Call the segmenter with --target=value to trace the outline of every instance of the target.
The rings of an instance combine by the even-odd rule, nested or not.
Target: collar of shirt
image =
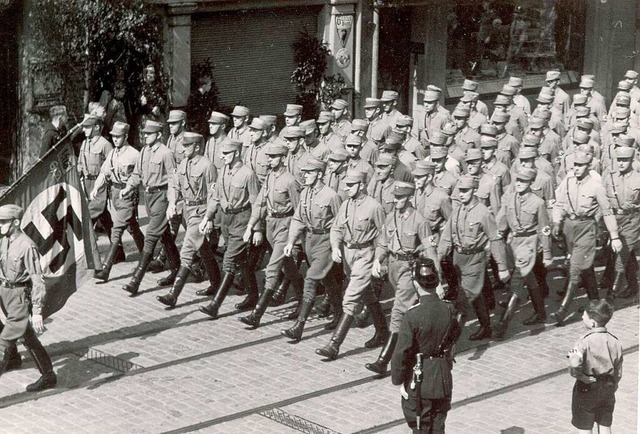
[[[461,203],[460,207],[468,213],[470,212],[480,203],[478,199],[474,197],[468,205],[463,204]]]
[[[194,165],[198,163],[198,162],[202,157],[202,155],[198,154],[196,154],[191,158],[187,160],[189,165]]]

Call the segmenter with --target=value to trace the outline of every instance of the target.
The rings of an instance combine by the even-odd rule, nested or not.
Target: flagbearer
[[[41,375],[36,382],[27,386],[26,391],[39,391],[52,388],[56,385],[57,379],[49,356],[36,335],[44,331],[42,312],[45,289],[38,250],[32,240],[22,232],[20,225],[24,210],[15,204],[0,206],[0,302],[2,310],[6,313],[6,322],[0,334],[0,375],[6,370],[16,352],[15,346],[17,340],[22,338]]]
[[[144,237],[140,229],[137,218],[138,198],[137,190],[127,199],[120,198],[120,193],[126,186],[128,180],[132,173],[139,154],[137,150],[128,144],[129,125],[122,122],[115,122],[110,132],[115,148],[107,155],[107,159],[103,164],[90,195],[91,200],[95,199],[105,184],[110,185],[110,199],[116,212],[114,222],[111,239],[111,246],[103,269],[95,275],[96,279],[107,281],[113,264],[117,262],[118,256],[124,258],[124,253],[122,249],[122,236],[125,228],[129,231],[139,251],[142,252],[144,247]]]

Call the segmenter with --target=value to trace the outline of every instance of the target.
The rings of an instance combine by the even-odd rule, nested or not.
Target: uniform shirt
[[[401,149],[398,154],[398,157],[399,161],[412,170],[415,166],[415,164],[418,160],[414,154],[410,152],[403,149]]]
[[[542,135],[540,144],[538,149],[539,155],[545,158],[553,164],[551,165],[555,165],[556,160],[561,152],[562,145],[560,136],[555,132],[549,128],[545,128]]]
[[[40,257],[36,245],[27,235],[22,232],[18,232],[9,237],[3,237],[0,246],[0,270],[2,273],[2,278],[11,283],[18,284],[31,283],[32,288],[31,299],[33,306],[33,315],[41,315],[46,288],[42,276],[43,272],[40,263]]]
[[[375,143],[371,140],[367,139],[367,140],[363,142],[360,153],[359,152],[360,157],[366,161],[372,166],[374,165],[377,159],[379,154],[379,150]]]
[[[296,152],[294,153],[289,152],[286,158],[285,162],[285,166],[294,176],[301,186],[305,183],[300,168],[304,166],[311,155],[303,146],[299,146]]]
[[[555,192],[554,183],[551,177],[544,172],[538,171],[535,179],[531,185],[531,191],[537,196],[545,201],[547,208],[551,208],[555,200]],[[515,178],[505,191],[503,198],[509,194],[515,193]]]
[[[408,135],[405,141],[402,146],[404,150],[414,155],[417,159],[422,160],[426,159],[429,155],[429,149],[422,145],[422,143],[411,135]]]
[[[434,184],[436,187],[441,189],[449,196],[452,192],[457,182],[457,177],[453,174],[447,170],[440,171],[442,172],[437,172],[434,176]]]
[[[434,242],[430,239],[432,235],[428,223],[424,221],[424,216],[417,211],[412,206],[408,206],[402,213],[395,209],[388,214],[380,235],[378,239],[375,256],[378,261],[382,262],[391,254],[401,255],[424,256],[435,260],[436,256],[433,246]]]
[[[365,160],[361,158],[349,158],[346,163],[346,167],[349,169],[356,170],[363,173],[367,173],[366,181],[364,182],[368,182],[374,178],[375,171],[371,165]]]
[[[265,141],[257,145],[253,143],[249,146],[243,157],[243,163],[250,168],[256,175],[261,185],[263,184],[269,170],[268,156],[265,152],[266,146],[268,142]]]
[[[190,159],[183,159],[173,176],[173,181],[168,192],[168,197],[170,202],[175,203],[180,197],[187,201],[201,201],[204,205],[208,198],[211,188],[217,177],[217,171],[212,162],[205,157],[196,154]]]
[[[607,173],[603,178],[605,190],[611,206],[616,211],[633,211],[640,212],[640,174],[634,170],[631,170],[622,175],[619,171]]]
[[[392,175],[396,180],[409,183],[413,183],[414,179],[410,168],[398,159],[398,156],[394,157],[396,161],[394,167]]]
[[[487,104],[480,100],[479,99],[476,103],[476,110],[486,117],[488,117],[488,115],[489,113]]]
[[[153,144],[145,146],[141,151],[132,173],[127,182],[128,186],[135,188],[142,184],[145,188],[154,187],[160,187],[168,185],[170,179],[175,171],[176,167],[172,152],[164,145],[158,141]]]
[[[351,133],[352,126],[351,122],[347,119],[343,119],[335,122],[332,127],[333,131],[343,140]]]
[[[340,208],[331,228],[330,237],[331,245],[333,250],[339,250],[343,243],[352,244],[360,244],[375,243],[384,224],[385,216],[382,206],[374,199],[365,194],[360,193],[359,197],[355,198],[349,198],[341,204]]]
[[[397,120],[401,117],[403,116],[403,114],[395,108],[391,111],[391,112],[387,113],[383,111],[380,118],[386,124],[389,129],[391,129],[395,128]]]
[[[617,383],[622,377],[623,354],[622,350],[622,346],[616,337],[607,331],[606,327],[595,327],[585,334],[576,344],[574,348],[578,353],[574,356],[570,356],[570,363],[574,357],[576,362],[571,363],[570,371],[572,376],[581,381],[587,383],[594,383],[597,381],[595,376],[604,375],[611,375]]]
[[[233,210],[249,208],[256,200],[260,188],[257,177],[249,167],[243,165],[241,161],[236,161],[232,167],[225,165],[214,186],[213,191],[207,206],[207,216],[210,221],[213,216],[219,204],[223,212]]]
[[[421,189],[416,189],[413,198],[413,203],[418,212],[422,214],[427,220],[432,233],[439,233],[451,214],[452,210],[451,198],[442,190],[430,184]]]
[[[528,117],[523,109],[512,103],[506,110],[510,115],[510,120],[516,122],[521,133],[524,134],[528,126]]]
[[[501,202],[502,193],[499,180],[494,174],[483,172],[474,176],[478,181],[478,187],[474,195],[486,206],[489,207],[494,216],[496,215],[499,210]],[[460,194],[457,184],[451,194],[452,203],[456,206],[460,204]]]
[[[112,149],[107,156],[107,157],[101,168],[101,172],[109,182],[117,184],[126,184],[133,171],[140,154],[138,150],[127,144],[125,144],[121,147]]]
[[[501,133],[497,134],[496,138],[498,141],[498,145],[496,153],[496,156],[498,159],[509,167],[518,154],[520,146],[519,142],[513,135],[509,134],[506,131]],[[508,164],[505,162],[508,161]]]
[[[184,148],[183,144],[184,140],[184,130],[176,135],[170,134],[167,140],[166,146],[173,154],[174,159],[177,166],[183,160],[184,156],[183,152]]]
[[[470,148],[480,148],[480,134],[469,126],[465,126],[464,128],[456,133],[454,140],[457,147],[462,150],[465,151]]]
[[[499,181],[500,187],[500,196],[504,193],[511,182],[511,175],[508,167],[499,161],[495,158],[487,162],[483,162],[483,170],[487,173],[491,174]]]
[[[252,212],[249,225],[253,227],[260,221],[273,214],[282,214],[293,213],[298,204],[299,198],[300,188],[298,183],[292,174],[283,167],[278,168],[280,169],[270,171],[265,180],[252,207]]]
[[[571,100],[568,94],[564,90],[559,87],[561,86],[556,86],[554,94],[554,105],[560,109],[562,114],[566,113],[569,109],[571,104]]]
[[[394,191],[395,179],[390,176],[385,180],[381,180],[376,176],[368,183],[367,190],[367,194],[381,204],[386,215],[389,214],[395,208],[394,199]]]
[[[101,136],[97,136],[90,139],[84,140],[81,146],[77,165],[79,173],[83,174],[85,177],[88,176],[96,177],[100,172],[100,170],[108,154],[114,148],[108,140]]]
[[[469,121],[468,119],[468,124],[470,128],[476,131],[479,131],[481,125],[487,122],[488,122],[487,117],[483,114],[476,110],[472,110],[470,114]]]
[[[556,193],[556,200],[553,210],[553,219],[554,223],[559,223],[569,216],[590,217],[595,218],[598,212],[603,216],[612,215],[613,211],[607,197],[606,192],[602,184],[591,175],[587,174],[582,180],[578,180],[573,174],[569,174],[562,182],[559,186]]]
[[[549,161],[541,157],[535,159],[534,163],[536,170],[545,172],[548,175],[554,179],[556,178],[555,170]],[[520,159],[516,158],[512,164],[510,170],[512,179],[515,178],[521,166]]]
[[[318,144],[312,153],[315,156],[319,159],[326,162],[328,159],[328,155],[333,152],[340,153],[345,153],[345,149],[342,143],[342,139],[336,134],[330,131],[327,135],[318,135]]]
[[[384,138],[389,134],[390,128],[386,122],[379,116],[369,122],[369,127],[365,136],[369,139],[378,138]]]
[[[528,117],[531,113],[531,105],[529,101],[525,96],[521,94],[518,94],[513,96],[513,104],[521,108],[527,115]]]
[[[325,185],[333,190],[338,194],[341,199],[346,199],[346,195],[344,179],[346,175],[347,168],[346,164],[342,164],[335,172],[327,169],[324,174],[323,181]]]
[[[232,127],[228,133],[228,137],[239,141],[243,143],[243,154],[251,144],[251,132],[249,126],[245,124],[240,128]]]
[[[212,136],[207,141],[204,155],[207,159],[213,163],[219,174],[224,165],[222,157],[222,147],[219,145],[226,139],[227,135],[223,133],[219,138]]]
[[[301,192],[299,201],[291,221],[288,238],[288,243],[293,244],[297,241],[305,230],[309,232],[315,230],[326,231],[330,230],[339,211],[341,200],[335,191],[325,185],[321,182],[317,182],[314,187],[307,187]]]
[[[442,112],[437,109],[430,113],[428,113],[423,109],[417,112],[417,114],[412,132],[413,135],[422,141],[428,141],[430,137],[432,137],[435,132],[441,131],[443,126],[451,119],[448,111]]]
[[[587,100],[586,106],[590,108],[592,115],[593,113],[600,122],[604,122],[606,119],[607,112],[605,104],[604,99],[600,99],[592,95]]]

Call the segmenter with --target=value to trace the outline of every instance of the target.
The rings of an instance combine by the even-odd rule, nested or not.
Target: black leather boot
[[[175,281],[171,289],[168,294],[161,296],[156,297],[159,302],[167,306],[172,309],[174,308],[188,278],[190,273],[190,267],[181,267],[176,274]]]
[[[117,254],[118,250],[118,246],[122,247],[120,243],[116,244],[112,243],[109,250],[106,261],[101,271],[97,272],[93,277],[104,282],[108,281],[110,273],[112,267],[115,262],[115,258]]]
[[[10,358],[10,354],[11,350],[8,346],[0,355],[0,376],[5,372],[6,372],[7,368]]]
[[[273,290],[269,290],[265,289],[259,299],[253,310],[249,315],[239,318],[240,321],[254,329],[258,328],[262,317],[266,311],[270,301],[273,294]]]
[[[490,317],[489,312],[485,303],[485,299],[481,293],[473,302],[472,304],[477,317],[480,324],[480,328],[474,333],[470,335],[469,340],[474,341],[490,338],[492,333],[490,322]]]
[[[158,280],[157,281],[158,286],[163,287],[170,286],[174,284],[179,270],[176,267],[175,269],[171,269],[169,275],[166,276]]]
[[[213,252],[209,246],[206,251],[202,247],[200,250],[203,265],[209,278],[210,285],[207,289],[197,291],[195,295],[202,296],[211,296],[215,295],[215,292],[220,285],[221,280],[220,269]]]
[[[166,255],[163,247],[162,246],[158,254],[150,263],[148,268],[150,272],[156,274],[162,272],[165,268]]]
[[[324,330],[334,330],[338,325],[341,316],[343,312],[342,307],[342,299],[341,294],[340,287],[336,285],[326,286],[327,295],[333,312],[333,316],[332,321],[324,325]]]
[[[286,297],[287,292],[290,284],[288,277],[284,275],[285,274],[280,270],[277,281],[276,290],[273,294],[270,303],[271,306],[278,306],[284,304]]]
[[[327,317],[330,313],[331,303],[330,305],[329,297],[326,293],[322,298],[319,303],[317,303],[314,309],[315,313],[317,314],[319,318],[323,318]]]
[[[398,334],[396,333],[390,333],[385,344],[382,349],[376,362],[372,363],[368,363],[365,365],[366,369],[379,374],[383,375],[387,372],[387,368],[390,361],[397,342]]]
[[[126,261],[126,257],[122,244],[118,244],[118,246],[116,250],[116,254],[114,258],[113,263],[116,264]]]
[[[259,292],[254,268],[250,268],[250,264],[247,264],[242,267],[242,277],[246,287],[247,296],[240,302],[235,304],[235,308],[241,311],[251,310],[254,309],[259,298]],[[271,301],[271,296],[274,292],[270,292],[267,303]]]
[[[364,305],[361,311],[355,317],[355,326],[358,328],[365,328],[369,325],[370,321],[370,314],[369,309],[367,305]]]
[[[208,315],[213,319],[217,319],[218,315],[218,311],[222,303],[226,297],[233,283],[234,278],[234,274],[229,272],[224,272],[220,285],[216,292],[214,298],[208,305],[199,307],[200,311]]]
[[[18,369],[22,366],[22,358],[15,345],[11,345],[8,350],[9,354],[8,362],[5,369],[5,372]]]
[[[387,340],[389,333],[385,315],[379,302],[377,301],[368,304],[369,309],[375,329],[374,336],[363,345],[367,348],[375,348],[384,345]]]
[[[292,340],[297,342],[301,340],[305,325],[306,321],[311,310],[313,304],[312,300],[303,299],[301,302],[299,315],[297,320],[293,327],[281,331],[282,335],[287,337]]]
[[[297,280],[296,282],[292,281],[291,285],[293,286],[295,294],[297,300],[297,304],[292,312],[288,315],[287,315],[286,319],[291,320],[298,320],[301,309],[304,286],[303,288],[304,282],[302,279],[298,282]]]
[[[151,261],[152,254],[148,252],[143,251],[138,265],[135,270],[130,282],[122,287],[122,289],[128,292],[134,297],[138,292],[140,283],[145,274],[150,261]]]
[[[316,349],[316,354],[332,360],[336,359],[339,353],[340,346],[344,341],[353,320],[353,316],[343,313],[340,318],[338,325],[333,334],[328,344],[320,349]]]
[[[606,298],[609,303],[613,302],[614,298],[619,297],[619,294],[623,293],[624,289],[625,280],[625,272],[617,270],[615,272],[612,286],[607,290]]]
[[[500,339],[503,338],[507,330],[510,321],[519,305],[520,301],[517,295],[514,292],[509,300],[506,310],[500,321],[494,325],[494,330],[496,337]]]
[[[544,302],[544,297],[543,292],[540,287],[539,287],[534,284],[529,284],[529,295],[533,306],[534,312],[529,318],[525,319],[522,323],[524,325],[531,325],[540,323],[544,323],[547,317]]]
[[[167,228],[162,236],[161,241],[167,258],[166,263],[170,270],[170,274],[158,280],[157,283],[160,286],[171,286],[175,281],[178,270],[180,266],[180,256],[171,233]]]
[[[568,313],[568,310],[572,302],[578,286],[576,282],[569,282],[565,295],[558,310],[550,314],[550,318],[555,322],[557,326],[562,326],[565,320]]]
[[[144,236],[140,228],[136,217],[133,218],[135,222],[130,222],[128,227],[128,231],[132,237],[136,246],[139,252],[142,253],[144,246]]]
[[[485,300],[485,305],[488,310],[495,309],[495,301],[494,290],[488,277],[485,272],[485,277],[482,290],[482,295]],[[505,287],[499,279],[497,280],[502,284],[499,289],[501,290]]]
[[[589,268],[591,269],[584,270],[582,280],[589,299],[591,301],[599,300],[599,290],[596,276],[593,267]]]
[[[25,344],[37,367],[41,375],[41,377],[35,382],[27,386],[26,391],[31,392],[40,391],[52,388],[56,385],[57,381],[50,358],[45,349],[37,338],[34,331],[31,328],[25,335]]]

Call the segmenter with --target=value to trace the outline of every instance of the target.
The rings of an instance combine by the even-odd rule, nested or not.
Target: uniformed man
[[[395,296],[389,326],[390,334],[382,349],[376,362],[365,365],[367,369],[380,374],[384,374],[394,351],[401,324],[406,312],[415,302],[416,297],[411,274],[413,264],[423,258],[428,258],[437,262],[436,246],[429,225],[425,220],[423,215],[412,206],[411,200],[415,192],[415,185],[398,181],[394,184],[394,209],[387,217],[378,241],[372,271],[373,278],[382,278],[384,273],[382,265],[388,258],[388,279],[394,291]]]
[[[302,113],[303,107],[298,104],[286,104],[285,110],[283,114],[285,121],[285,127],[280,132],[279,136],[282,138],[286,128],[299,126],[299,125],[302,120]]]
[[[231,117],[233,122],[233,126],[228,133],[228,137],[241,142],[243,147],[242,152],[243,156],[251,143],[251,134],[249,124],[250,111],[247,107],[236,105],[231,113]]]
[[[616,218],[618,229],[618,233],[622,247],[615,256],[615,272],[613,284],[606,296],[610,299],[614,297],[627,298],[635,295],[638,291],[638,281],[636,276],[637,266],[636,251],[637,253],[640,237],[640,173],[632,169],[636,151],[633,147],[616,147],[615,152],[617,163],[617,171],[610,172],[603,177],[604,185],[607,196]]]
[[[482,154],[482,161],[483,171],[493,176],[499,183],[501,196],[505,192],[508,186],[511,182],[511,178],[509,168],[498,160],[496,156],[497,146],[498,144],[496,139],[486,137],[485,138],[481,138],[480,147]]]
[[[376,98],[366,98],[366,101],[364,105],[365,117],[369,123],[369,126],[366,135],[367,139],[377,140],[384,140],[390,130],[389,126],[382,118],[382,104],[380,100]]]
[[[522,138],[521,149],[530,148],[534,150],[536,155],[535,166],[538,170],[544,172],[551,177],[555,178],[555,171],[551,163],[546,159],[540,156],[538,148],[540,143],[540,138],[531,134],[527,134]],[[511,176],[514,179],[520,166],[520,162],[519,158],[516,158],[510,168]]]
[[[406,115],[402,115],[396,122],[396,130],[399,132],[404,133],[405,138],[402,144],[402,149],[411,154],[418,160],[423,160],[429,156],[429,148],[412,135],[411,132],[413,125],[413,117]]]
[[[112,267],[117,261],[119,253],[124,260],[121,238],[125,228],[129,231],[138,249],[142,253],[144,246],[144,238],[137,219],[137,211],[139,198],[136,190],[128,198],[122,199],[120,195],[133,171],[140,152],[128,144],[128,136],[130,127],[127,123],[115,122],[110,132],[115,149],[111,150],[101,168],[100,172],[90,196],[93,200],[106,182],[109,186],[111,203],[116,212],[112,232],[110,249],[102,270],[94,275],[98,280],[107,281]]]
[[[347,162],[349,156],[344,153],[331,153],[328,157],[326,171],[324,172],[323,183],[337,193],[341,200],[347,199],[344,182],[344,178],[348,169]]]
[[[369,127],[368,121],[364,119],[354,119],[351,123],[351,133],[347,137],[351,135],[359,135],[362,139],[362,144],[359,156],[371,165],[373,165],[379,153],[378,146],[373,140],[367,137],[367,134]],[[344,141],[346,141],[345,137]]]
[[[500,159],[506,164],[505,160],[509,159],[510,165],[517,156],[520,145],[520,141],[511,134],[506,131],[506,126],[510,121],[510,114],[505,112],[495,111],[494,112],[491,118],[491,122],[496,128],[496,138],[498,141],[498,151],[504,157]]]
[[[335,121],[332,127],[335,133],[343,140],[345,139],[347,135],[351,132],[351,122],[349,121],[348,104],[346,100],[340,99],[335,99],[331,105],[330,108],[335,118]]]
[[[468,338],[473,341],[491,337],[491,329],[489,312],[481,292],[485,283],[485,275],[487,256],[485,249],[488,243],[499,270],[499,277],[502,282],[508,281],[509,275],[506,262],[506,252],[504,242],[498,232],[494,216],[488,208],[481,203],[475,194],[478,188],[478,180],[470,175],[463,175],[458,181],[457,187],[460,195],[460,204],[453,212],[451,217],[444,226],[438,247],[438,255],[441,262],[453,248],[454,265],[458,274],[461,288],[455,301],[459,322],[462,327],[466,321],[469,301],[471,302],[480,323],[480,328]]]
[[[207,141],[204,154],[207,159],[213,163],[217,170],[220,173],[224,165],[222,160],[221,143],[226,139],[227,135],[225,129],[230,117],[220,112],[212,111],[209,120],[208,118],[209,132],[209,137]]]
[[[91,115],[85,115],[82,126],[85,138],[81,146],[77,166],[84,188],[84,192],[88,200],[100,173],[100,170],[109,153],[113,148],[112,144],[106,139],[100,135],[102,128],[102,120],[98,117]],[[89,211],[93,226],[98,220],[104,229],[108,237],[111,238],[111,231],[113,224],[111,216],[107,208],[107,186],[98,191],[94,199],[89,201]]]
[[[362,148],[362,136],[351,134],[346,138],[344,147],[347,155],[346,168],[356,170],[367,174],[367,180],[372,180],[374,173],[374,168],[365,160],[360,155]]]
[[[457,147],[454,141],[454,137],[457,132],[456,126],[452,123],[448,122],[443,128],[441,132],[434,133],[428,142],[430,155],[424,161],[432,161],[434,153],[440,155],[445,152],[447,154],[443,167],[457,178],[463,171],[463,163],[465,151]]]
[[[550,315],[557,325],[562,325],[568,313],[569,307],[581,282],[585,286],[589,300],[599,300],[597,282],[593,266],[596,248],[596,214],[601,215],[610,235],[612,249],[617,253],[621,251],[623,246],[619,236],[616,219],[602,184],[589,173],[589,165],[592,159],[588,154],[578,151],[575,155],[572,174],[568,175],[559,186],[556,193],[556,200],[553,210],[553,236],[557,238],[563,232],[566,238],[568,252],[570,255],[568,287],[560,308]]]
[[[480,137],[479,133],[468,125],[469,115],[469,109],[466,107],[457,107],[452,114],[457,131],[454,140],[457,147],[463,151],[465,151],[470,148],[479,148],[480,141]]]
[[[483,152],[479,149],[472,148],[467,150],[464,160],[467,167],[467,174],[476,178],[479,182],[478,188],[475,192],[476,197],[480,199],[482,203],[492,211],[495,217],[500,207],[501,199],[503,193],[500,180],[495,174],[485,172],[483,165]],[[454,189],[451,195],[452,200],[456,205],[461,202],[459,182]]]
[[[462,86],[463,95],[467,94],[471,92],[478,93],[479,83],[471,80],[465,79]],[[478,112],[488,117],[488,113],[489,114],[487,105],[483,101],[478,100],[477,107]]]
[[[393,175],[394,165],[393,166],[394,160],[389,154],[381,154],[378,158],[375,164],[375,175],[367,185],[366,190],[368,195],[382,205],[385,215],[391,213],[394,208],[394,185],[396,181]]]
[[[436,433],[444,433],[446,416],[451,406],[452,384],[451,370],[453,365],[452,348],[461,333],[461,328],[456,319],[454,308],[450,303],[441,300],[436,290],[439,284],[435,263],[428,259],[420,259],[413,268],[413,279],[416,292],[420,302],[408,310],[401,325],[396,346],[391,362],[391,379],[393,384],[400,386],[403,413],[408,426],[415,432]],[[421,370],[417,373],[414,368],[419,357]]]
[[[458,178],[446,168],[445,163],[448,157],[446,149],[442,147],[432,149],[430,157],[431,160],[435,165],[434,185],[441,189],[449,196],[452,192],[457,182]]]
[[[267,133],[268,138],[268,142],[272,143],[279,140],[279,132],[277,129],[277,115],[260,115],[259,118],[263,120],[269,124],[268,135]]]
[[[220,225],[226,245],[223,261],[223,276],[211,302],[205,306],[200,306],[199,310],[217,320],[219,309],[233,284],[235,273],[240,269],[243,281],[247,286],[247,296],[244,301],[236,305],[246,309],[258,300],[258,291],[255,271],[249,257],[249,245],[243,238],[248,223],[251,216],[251,204],[255,203],[260,189],[258,178],[249,167],[243,164],[241,155],[243,143],[230,137],[222,145],[223,158],[225,165],[222,172],[218,177],[207,205],[207,211],[200,225],[200,230],[206,234],[211,234],[213,227],[213,218],[217,212],[221,212]],[[253,242],[257,245],[262,244],[262,234],[259,230],[253,234]]]
[[[305,128],[298,126],[293,126],[289,127],[285,127],[281,133],[281,136],[289,150],[285,163],[287,169],[292,174],[301,186],[304,182],[300,168],[305,164],[307,159],[311,157],[311,154],[307,152],[306,148],[304,145],[304,139],[306,132]]]
[[[393,161],[393,177],[397,180],[405,182],[413,182],[413,177],[411,174],[411,169],[401,161],[398,156],[401,148],[401,144],[402,140],[396,137],[388,136],[380,150],[379,156],[388,155],[392,157]]]
[[[438,111],[439,103],[439,95],[437,92],[428,90],[424,92],[423,101],[424,111],[420,111],[415,117],[413,129],[413,135],[423,142],[428,141],[434,132],[440,131],[444,125],[450,118],[449,114]]]
[[[487,121],[487,117],[481,113],[477,109],[477,104],[479,100],[479,94],[475,92],[467,92],[461,97],[458,106],[459,107],[469,108],[469,113],[468,126],[475,131],[479,131],[480,126]]]
[[[301,299],[303,290],[303,279],[293,258],[298,256],[297,251],[293,256],[285,255],[284,249],[287,244],[289,227],[299,200],[300,186],[296,179],[286,168],[284,163],[288,150],[285,145],[269,144],[265,151],[268,158],[270,170],[252,207],[252,213],[243,236],[244,242],[249,243],[257,225],[264,226],[266,230],[266,237],[272,249],[268,264],[265,269],[265,279],[264,288],[255,308],[248,316],[238,319],[253,328],[259,327],[260,321],[268,306],[272,296],[280,283],[278,277],[282,268],[287,278]],[[299,252],[301,246],[295,246]]]
[[[499,322],[494,325],[495,336],[499,338],[504,337],[509,323],[520,303],[527,300],[527,295],[531,298],[534,311],[533,315],[523,321],[524,326],[544,322],[546,318],[543,294],[534,275],[534,266],[536,262],[538,251],[543,250],[543,264],[548,267],[552,262],[550,221],[545,202],[531,191],[531,186],[537,176],[537,170],[530,168],[521,168],[515,177],[515,188],[503,197],[502,206],[496,218],[499,231],[503,239],[507,239],[509,247],[514,258],[515,265],[511,281],[512,294],[508,302],[507,308]]]
[[[171,152],[160,140],[163,126],[158,122],[151,120],[147,120],[142,131],[145,142],[145,146],[141,151],[131,175],[128,180],[125,188],[120,191],[120,198],[126,199],[134,195],[140,185],[144,187],[147,214],[149,219],[145,235],[144,249],[130,282],[122,287],[133,296],[137,294],[142,279],[151,260],[156,244],[160,238],[167,257],[171,271],[177,270],[179,263],[179,254],[169,229],[166,215],[168,204],[167,193],[171,177],[175,171],[175,161]]]
[[[325,163],[315,158],[310,158],[301,169],[305,180],[304,188],[300,195],[300,199],[290,222],[287,241],[284,252],[287,257],[291,257],[294,253],[294,248],[304,233],[304,249],[309,265],[304,280],[304,292],[296,323],[291,328],[282,330],[281,334],[294,341],[301,341],[306,321],[313,305],[317,290],[317,285],[321,282],[324,287],[331,306],[334,311],[334,316],[336,325],[342,313],[341,298],[341,289],[332,270],[334,263],[331,257],[330,231],[339,210],[341,200],[337,193],[322,182],[322,178],[325,167]],[[332,327],[328,323],[325,329]]]
[[[317,118],[316,122],[318,129],[318,145],[312,154],[313,154],[321,160],[326,162],[329,154],[332,152],[344,152],[344,147],[342,143],[343,138],[334,132],[332,127],[335,121],[335,118],[332,112],[326,111],[322,111]]]
[[[365,347],[370,348],[382,345],[387,340],[388,330],[381,306],[370,291],[371,273],[375,250],[375,243],[384,223],[384,212],[382,206],[374,199],[368,196],[365,191],[365,174],[355,171],[348,171],[345,180],[348,198],[341,206],[332,226],[330,237],[333,261],[342,264],[349,281],[343,299],[343,312],[329,343],[324,347],[316,350],[316,353],[331,360],[337,358],[340,346],[345,339],[355,315],[363,301],[367,304],[376,326],[376,332],[373,338],[365,343]]]
[[[186,130],[187,116],[186,112],[179,110],[171,110],[167,119],[167,123],[169,128],[169,136],[167,140],[166,146],[172,153],[177,165],[182,161],[183,153],[182,143],[184,139],[184,134]]]
[[[624,79],[630,86],[630,90],[629,92],[633,101],[640,102],[640,89],[637,85],[638,79],[638,73],[633,70],[628,70],[625,74]]]
[[[268,132],[270,128],[268,123],[262,119],[254,117],[249,127],[251,135],[251,144],[244,154],[243,160],[243,164],[249,167],[256,175],[261,185],[263,184],[269,170],[269,159],[265,152],[268,141]]]
[[[513,97],[513,101],[515,105],[521,108],[527,115],[527,116],[531,115],[531,106],[529,100],[523,95],[521,93],[523,86],[523,78],[520,77],[510,76],[507,84],[515,89],[516,93]]]
[[[559,84],[561,75],[560,71],[556,70],[547,71],[545,79],[546,83],[546,86],[550,88],[554,97],[554,105],[560,109],[562,115],[564,115],[569,109],[571,103],[570,98],[564,90],[560,88]]]
[[[158,301],[170,308],[175,307],[178,298],[191,272],[196,252],[198,252],[207,271],[211,285],[215,287],[220,284],[220,271],[214,256],[214,250],[217,246],[217,237],[206,237],[204,233],[199,231],[199,226],[206,211],[208,195],[217,176],[216,169],[212,162],[201,154],[205,139],[199,134],[185,131],[182,142],[184,159],[179,163],[167,194],[169,202],[167,210],[167,217],[171,218],[177,211],[177,204],[179,199],[183,199],[184,207],[183,217],[185,221],[186,231],[180,253],[180,266],[172,287],[168,294],[156,297]]]
[[[6,370],[10,362],[15,366],[17,354],[16,341],[22,339],[41,375],[37,381],[27,386],[26,390],[32,392],[53,388],[57,381],[50,358],[36,334],[44,332],[42,309],[46,290],[37,247],[34,243],[21,229],[21,221],[23,214],[23,209],[17,205],[9,204],[0,207],[0,235],[3,239],[0,243],[0,303],[6,318],[0,334],[0,375]]]
[[[586,96],[587,100],[586,105],[599,121],[603,123],[606,121],[607,110],[605,104],[604,99],[597,98],[592,94],[594,85],[594,81],[592,78],[583,76],[581,79],[579,86],[580,88],[580,93]]]
[[[526,129],[528,124],[526,114],[518,107],[513,104],[511,97],[501,93],[496,96],[494,103],[494,110],[492,117],[498,112],[503,112],[510,115],[509,119],[505,126],[505,130],[512,135],[518,140],[520,140]]]
[[[397,121],[403,114],[397,109],[398,97],[398,92],[391,90],[384,90],[382,94],[380,99],[382,107],[381,119],[386,124],[389,129],[395,128]]]

